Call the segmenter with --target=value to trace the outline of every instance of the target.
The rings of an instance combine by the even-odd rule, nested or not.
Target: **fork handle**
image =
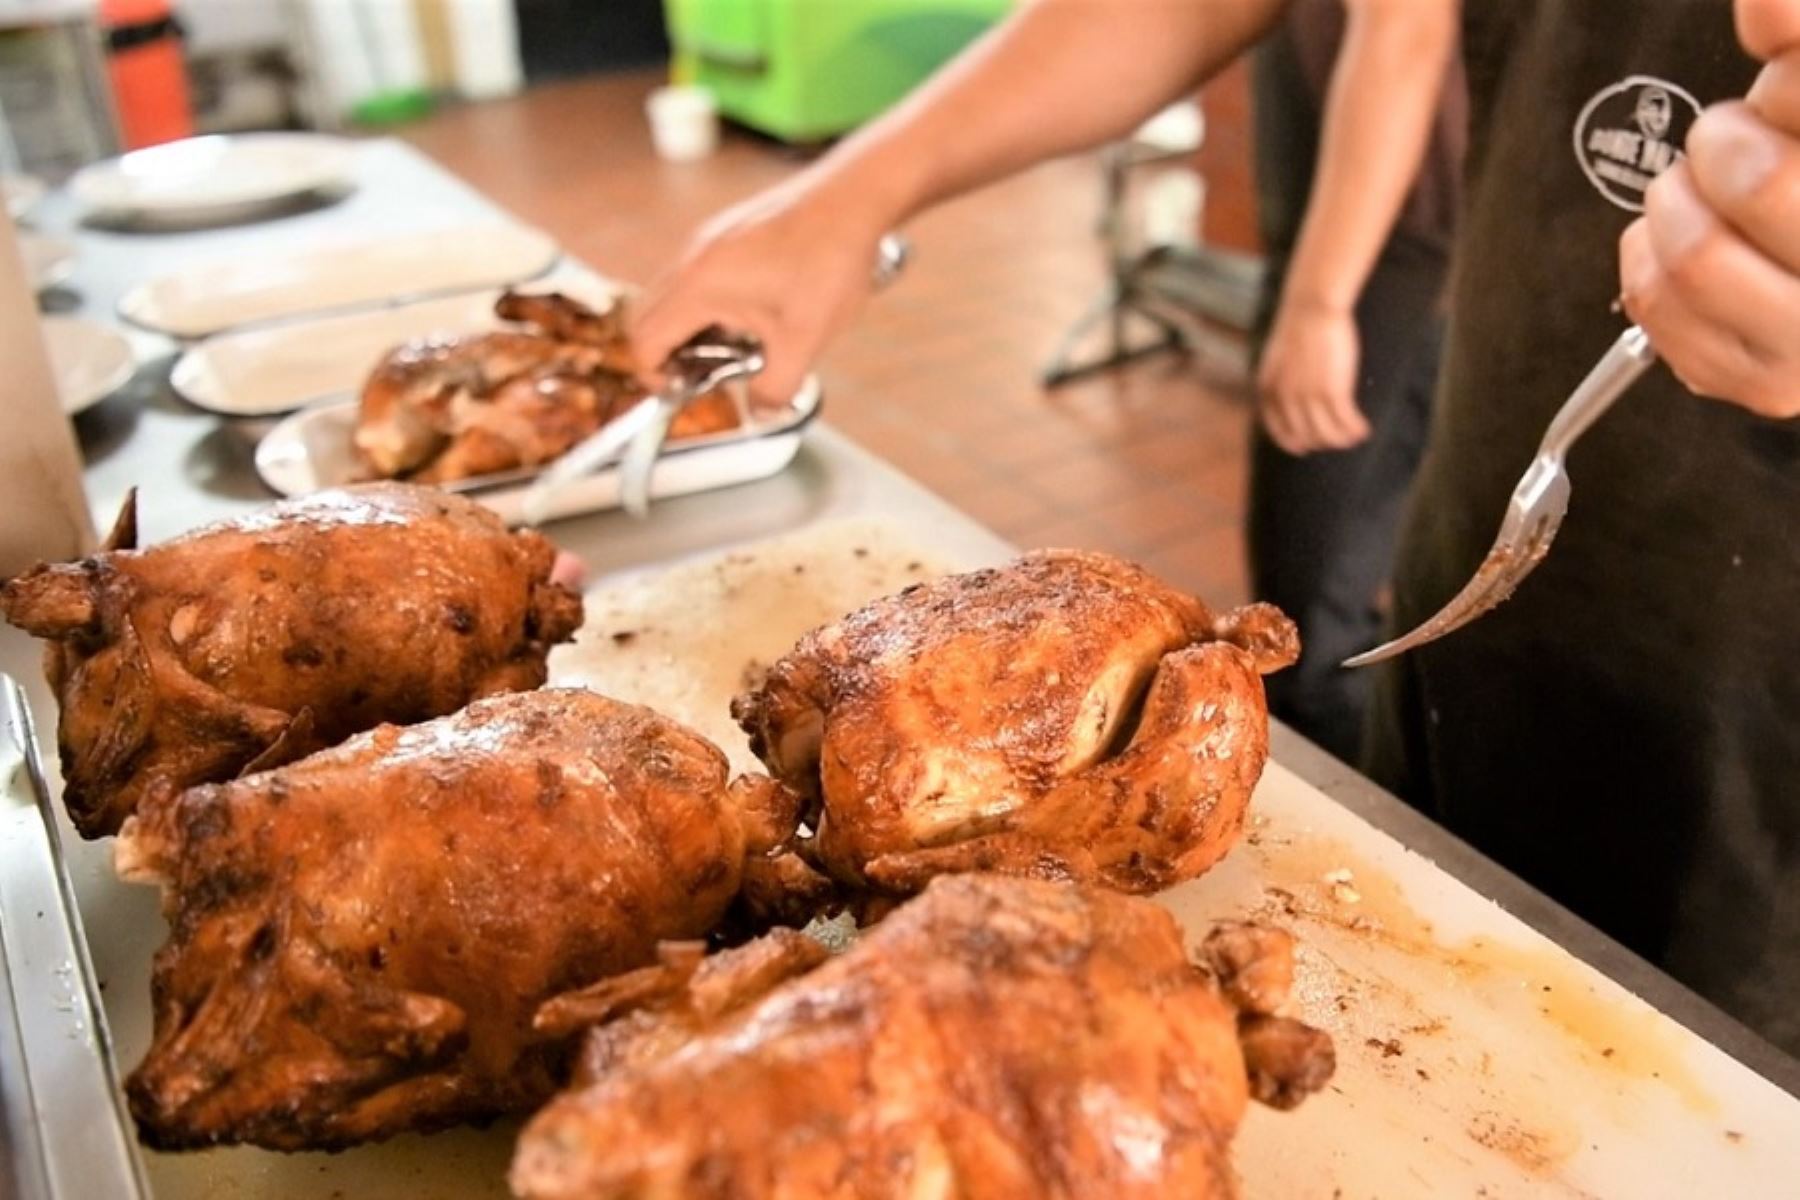
[[[1646,333],[1634,324],[1624,332],[1577,387],[1553,419],[1540,446],[1539,456],[1561,457],[1611,406],[1631,386],[1657,361],[1657,354]]]

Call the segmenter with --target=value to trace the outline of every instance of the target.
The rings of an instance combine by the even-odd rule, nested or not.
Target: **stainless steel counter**
[[[791,469],[766,481],[660,503],[645,522],[613,512],[560,521],[547,530],[559,543],[583,557],[597,575],[640,570],[824,520],[879,512],[931,533],[949,558],[973,562],[1001,560],[1012,548],[974,521],[823,424],[814,427]],[[79,420],[90,497],[102,528],[128,488],[138,486],[145,540],[160,539],[205,521],[241,512],[271,499],[251,469],[250,442],[217,418],[186,407],[169,393],[165,379],[173,345],[153,335],[135,336],[150,361],[130,386]],[[333,206],[224,231],[152,235],[76,230],[83,254],[63,307],[109,316],[117,298],[129,285],[188,262],[280,246],[304,247],[364,233],[501,216],[489,203],[397,142],[372,142],[362,149],[363,187]],[[1790,1092],[1800,1094],[1800,1065],[1290,731],[1276,729],[1275,758],[1335,799]],[[105,849],[64,831],[76,893],[90,933],[99,978],[144,978],[149,954],[162,935],[152,896],[143,889],[122,889],[112,877]],[[38,649],[18,631],[0,628],[0,669],[23,682],[46,742],[54,723],[54,706],[38,670]],[[149,1031],[133,1027],[111,1000],[115,1037],[128,1062]],[[73,214],[52,200],[37,223],[64,232],[73,226]],[[827,405],[856,400],[828,395]]]

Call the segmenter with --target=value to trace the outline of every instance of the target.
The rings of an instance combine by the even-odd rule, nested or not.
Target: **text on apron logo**
[[[1642,211],[1645,191],[1652,179],[1683,157],[1681,146],[1701,107],[1692,94],[1675,84],[1651,76],[1633,75],[1598,92],[1583,107],[1574,125],[1574,151],[1584,173],[1600,193],[1618,207],[1634,212]]]

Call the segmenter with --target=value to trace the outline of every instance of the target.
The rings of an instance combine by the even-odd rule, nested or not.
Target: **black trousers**
[[[1382,594],[1389,580],[1403,507],[1424,446],[1442,342],[1445,263],[1439,254],[1391,244],[1372,274],[1354,312],[1362,348],[1356,400],[1373,428],[1370,439],[1350,450],[1295,457],[1281,450],[1258,428],[1252,445],[1248,537],[1253,592],[1283,609],[1299,625],[1303,654],[1295,667],[1266,678],[1270,712],[1343,760],[1357,761],[1371,686],[1370,672],[1341,670],[1342,659],[1380,642],[1383,631]],[[1270,311],[1283,275],[1272,272]]]

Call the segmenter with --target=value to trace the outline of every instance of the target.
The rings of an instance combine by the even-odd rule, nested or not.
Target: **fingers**
[[[1791,51],[1765,66],[1745,98],[1750,106],[1772,125],[1790,134],[1800,135],[1800,51]]]
[[[1759,356],[1729,324],[1703,314],[1689,295],[1706,295],[1708,304],[1721,304],[1719,291],[1683,287],[1683,281],[1703,278],[1706,272],[1692,265],[1692,249],[1681,251],[1687,266],[1672,266],[1661,259],[1650,217],[1634,222],[1621,240],[1621,281],[1627,313],[1648,333],[1663,360],[1684,384],[1699,395],[1730,400],[1769,416],[1791,416],[1800,410],[1800,401],[1791,385],[1784,386],[1780,364]],[[1790,363],[1786,373],[1791,380],[1794,371]]]
[[[1305,452],[1313,452],[1350,449],[1368,437],[1368,427],[1355,405],[1329,393],[1318,392],[1301,398],[1299,406],[1300,422],[1305,432]]]
[[[1800,6],[1792,0],[1735,0],[1734,13],[1739,39],[1747,51],[1758,60],[1770,60],[1788,51],[1800,48]]]
[[[808,349],[814,341],[782,327],[779,318],[763,307],[699,292],[658,298],[641,307],[631,326],[631,338],[647,387],[655,387],[662,383],[660,367],[673,351],[705,327],[716,324],[755,336],[764,346],[765,367],[749,381],[752,398],[759,406],[776,407],[787,404],[800,388],[809,367]]]
[[[1258,375],[1259,412],[1265,430],[1278,447],[1295,456],[1354,447],[1369,438],[1370,428],[1354,399],[1359,352],[1351,325],[1335,343],[1331,339],[1288,341],[1280,331],[1272,337]]]
[[[1713,105],[1696,120],[1687,142],[1688,161],[1656,181],[1680,172],[1680,179],[1664,192],[1691,188],[1696,205],[1711,208],[1767,257],[1790,272],[1800,272],[1800,141],[1769,125],[1747,103]],[[1690,228],[1697,239],[1705,234],[1696,222]],[[1668,225],[1666,218],[1652,225]],[[1665,200],[1686,198],[1665,196]]]
[[[1258,411],[1264,429],[1272,441],[1286,453],[1296,456],[1306,455],[1313,448],[1309,433],[1298,417],[1298,406],[1291,403],[1288,389],[1284,388],[1278,359],[1271,350],[1265,357],[1257,379]]]
[[[1708,323],[1728,328],[1759,358],[1776,359],[1800,340],[1800,277],[1769,259],[1708,207],[1686,165],[1678,165],[1657,178],[1647,193],[1643,227],[1649,244],[1633,262],[1634,275],[1622,279],[1627,294],[1638,294],[1640,306],[1653,309],[1667,291],[1675,293],[1684,307]],[[1650,320],[1659,323],[1664,319],[1652,313]]]
[[[1308,406],[1323,447],[1327,449],[1349,449],[1366,440],[1370,432],[1367,422],[1354,400],[1354,376],[1347,379],[1329,381],[1327,388],[1315,394]]]
[[[1620,278],[1626,307],[1679,378],[1698,394],[1732,401],[1769,417],[1800,415],[1800,246],[1800,141],[1772,127],[1748,104],[1729,104],[1707,109],[1690,133],[1687,159],[1661,175],[1647,191],[1645,217],[1628,229],[1620,244]],[[1781,79],[1763,93],[1776,106],[1794,103]]]
[[[653,386],[661,381],[661,367],[673,351],[709,325],[716,324],[754,334],[766,342],[767,336],[759,317],[731,299],[702,284],[690,283],[679,275],[670,282],[653,287],[633,310],[628,333],[646,385]]]
[[[1323,451],[1348,449],[1360,444],[1369,437],[1371,431],[1366,419],[1351,399],[1325,392],[1285,395],[1277,388],[1265,392],[1260,411],[1263,424],[1272,441],[1287,453],[1297,456]]]
[[[1294,424],[1284,408],[1278,405],[1264,403],[1259,410],[1262,424],[1271,441],[1286,453],[1295,456],[1302,456],[1309,452],[1309,446],[1303,434]]]

